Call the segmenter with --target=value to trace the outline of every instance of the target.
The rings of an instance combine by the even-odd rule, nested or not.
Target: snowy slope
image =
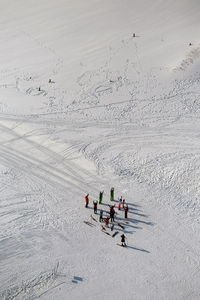
[[[163,299],[199,299],[199,211],[200,154],[199,150],[200,84],[200,44],[199,39],[200,17],[200,3],[196,0],[156,1],[140,0],[101,0],[15,1],[0,1],[0,33],[1,43],[0,66],[0,238],[0,299],[62,299]],[[124,222],[124,211],[118,211],[113,232],[107,228],[107,233],[120,232],[114,238],[104,233],[100,223],[91,219],[93,199],[98,199],[99,191],[105,190],[103,204],[97,208],[104,209],[104,216],[109,212],[109,190],[115,186],[115,201],[122,195],[129,204],[128,224]],[[126,249],[117,246],[123,231],[129,243]],[[84,195],[90,194],[89,210],[84,208]],[[92,226],[86,225],[84,221],[92,222]]]

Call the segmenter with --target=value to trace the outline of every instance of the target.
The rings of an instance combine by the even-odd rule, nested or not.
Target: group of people
[[[127,218],[128,216],[128,204],[125,203],[125,199],[122,200],[122,195],[119,200],[118,206],[118,210],[124,209],[124,217]],[[110,221],[113,222],[114,222],[115,212],[116,214],[114,207],[115,209],[115,205],[110,205]],[[97,214],[97,210],[98,202],[96,199],[95,201],[93,201],[94,214]],[[85,197],[85,206],[87,209],[89,202],[89,195],[88,193]],[[99,204],[103,203],[102,202],[102,200],[103,192],[100,192],[99,200]],[[103,219],[103,210],[100,210],[100,217],[99,221],[101,222]]]
[[[118,206],[118,210],[122,210],[120,209],[123,208],[125,213],[125,218],[129,217],[128,216],[128,206],[129,205],[125,204],[125,199],[122,200],[122,195],[121,198],[119,200]]]
[[[129,209],[127,204],[125,203],[125,199],[122,200],[122,195],[119,200],[118,206],[118,210],[119,210],[123,209],[125,214],[124,217],[127,218],[128,216],[128,209]],[[111,205],[110,208],[110,220],[114,222],[115,210],[114,211],[115,205]],[[96,199],[93,203],[94,213],[97,214],[97,210],[98,202]],[[88,193],[85,197],[85,206],[87,209],[89,202],[89,195]],[[103,203],[102,202],[102,200],[103,192],[100,192],[99,200],[99,204]],[[103,219],[103,212],[101,209],[100,214],[100,221],[104,220]]]
[[[109,215],[111,215],[104,218],[103,217],[103,211],[101,208],[99,215],[99,222],[100,222],[104,221],[106,226],[108,227],[109,225],[109,220],[112,222],[114,222],[116,212],[115,211],[115,205],[110,205],[110,211]],[[118,206],[118,210],[124,209],[124,217],[127,218],[128,216],[128,206],[125,202],[125,199],[122,199],[122,195],[119,200]],[[93,201],[94,214],[97,214],[97,210],[98,202],[96,199],[95,201]],[[125,241],[125,236],[123,233],[121,236],[121,246],[126,246]],[[88,193],[85,197],[85,207],[87,208],[89,204],[89,195]],[[103,203],[102,202],[103,196],[104,191],[100,191],[99,196],[99,204]],[[111,191],[110,200],[113,201],[114,199],[114,188],[112,188]]]

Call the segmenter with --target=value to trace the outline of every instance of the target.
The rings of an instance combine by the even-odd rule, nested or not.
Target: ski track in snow
[[[115,299],[113,291],[122,285],[126,291],[133,284],[135,288],[125,299],[199,299],[198,282],[200,268],[198,251],[199,207],[200,158],[199,145],[200,74],[197,70],[191,74],[184,72],[199,58],[199,47],[192,49],[183,61],[174,68],[172,73],[168,67],[156,66],[146,70],[140,55],[142,47],[140,39],[123,38],[117,47],[110,47],[106,61],[99,68],[86,70],[79,75],[70,91],[55,81],[48,83],[48,78],[58,75],[64,67],[63,58],[53,49],[24,31],[22,35],[40,51],[46,53],[48,66],[45,70],[31,72],[23,71],[16,67],[0,70],[0,92],[26,97],[38,103],[33,110],[27,109],[23,113],[0,101],[0,224],[3,229],[0,235],[0,250],[1,276],[0,298],[6,300],[17,299],[65,299],[66,292],[71,299],[85,299],[83,295],[87,295],[87,299],[100,299],[99,291],[104,290],[103,296]],[[98,198],[99,190],[105,190],[105,196],[102,207],[104,214],[108,214],[109,190],[111,186],[115,187],[116,200],[122,193],[129,204],[129,223],[124,223],[123,212],[118,212],[116,219],[125,227],[124,231],[116,222],[113,232],[119,231],[118,235],[114,238],[102,233],[100,224],[90,218],[93,200]],[[128,236],[128,246],[125,250],[115,246],[122,231]],[[90,192],[90,209],[84,210],[84,194]],[[114,278],[103,278],[108,268]],[[90,286],[98,286],[98,290],[87,291]],[[130,266],[135,270],[133,282]],[[116,275],[116,264],[122,275]],[[89,226],[83,221],[90,221],[94,226]],[[119,299],[123,299],[123,294],[119,291]],[[110,229],[106,228],[107,233],[111,233]]]

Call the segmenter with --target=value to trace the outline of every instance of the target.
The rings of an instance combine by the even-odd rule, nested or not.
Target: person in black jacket
[[[122,234],[121,237],[121,244],[122,242],[121,246],[125,247],[126,246],[125,239],[126,238],[124,234]]]
[[[94,208],[94,212],[96,215],[97,211],[97,201],[93,201]]]
[[[114,222],[114,219],[115,211],[113,206],[110,211],[110,221],[113,222]]]

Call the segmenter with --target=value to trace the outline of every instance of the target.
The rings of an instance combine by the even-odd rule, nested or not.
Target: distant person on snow
[[[102,202],[103,196],[104,191],[100,191],[99,196],[99,204],[103,203]]]
[[[126,199],[123,199],[122,202],[122,207],[124,210],[125,200]]]
[[[97,201],[93,201],[94,208],[94,212],[96,215],[97,211]]]
[[[126,246],[125,239],[126,238],[124,234],[122,234],[121,237],[121,246],[125,247]]]
[[[114,207],[113,207],[110,212],[110,218],[111,222],[114,222],[114,218],[115,212]]]
[[[89,195],[88,193],[85,197],[85,204],[86,202],[85,206],[87,209],[89,202]]]
[[[122,205],[122,195],[119,200],[118,206],[118,210],[120,210]]]
[[[128,214],[128,205],[126,205],[125,209],[124,207],[125,214],[125,218],[127,218]]]
[[[106,226],[108,227],[109,223],[109,217],[107,217],[105,221]]]
[[[110,200],[113,201],[114,199],[114,187],[112,187],[110,191]]]
[[[103,210],[101,210],[100,213],[99,221],[102,222],[103,218]]]
[[[115,207],[115,205],[113,205],[108,207],[110,207],[110,213]]]

